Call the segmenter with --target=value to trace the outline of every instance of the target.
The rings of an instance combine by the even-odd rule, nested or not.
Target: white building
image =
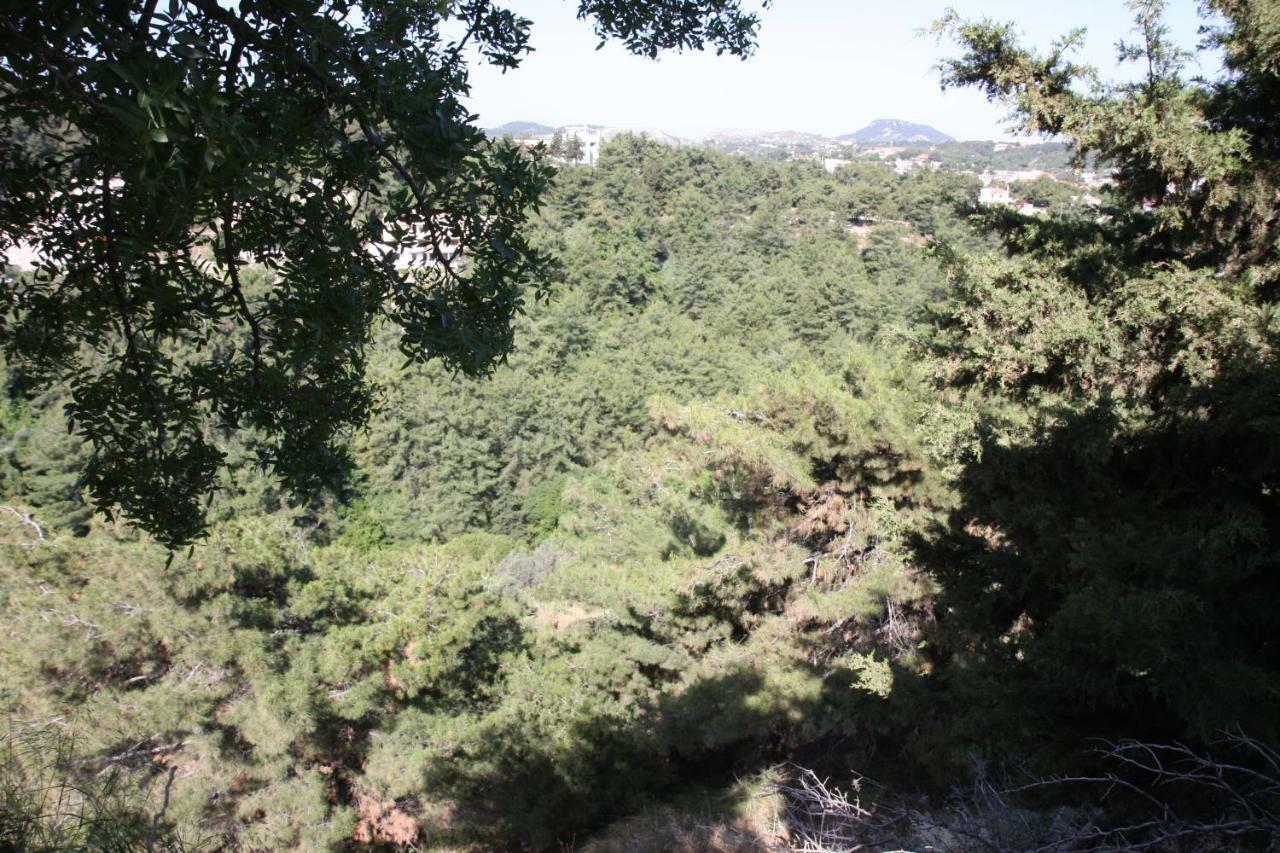
[[[1012,200],[1008,187],[987,186],[980,190],[978,201],[980,205],[986,206],[999,205],[1008,205],[1012,204]]]
[[[585,125],[575,125],[558,128],[564,140],[570,140],[576,137],[581,144],[582,148],[580,155],[575,162],[591,166],[595,166],[604,138],[601,128]]]
[[[1033,181],[1046,176],[1051,176],[1046,172],[1042,170],[999,170],[994,173],[994,178],[999,181],[1010,182],[1024,181],[1028,182]]]

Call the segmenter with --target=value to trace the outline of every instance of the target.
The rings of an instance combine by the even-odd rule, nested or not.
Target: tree
[[[259,462],[293,488],[309,489],[342,470],[341,436],[364,422],[376,398],[364,375],[365,350],[375,323],[386,320],[399,329],[401,351],[410,362],[436,359],[467,374],[483,374],[511,350],[511,320],[521,309],[528,284],[544,281],[548,259],[529,245],[521,229],[552,177],[550,168],[511,145],[488,141],[459,100],[467,91],[468,51],[502,68],[516,68],[529,49],[530,22],[488,0],[404,4],[383,0],[245,0],[234,7],[211,0],[129,0],[109,5],[38,0],[0,15],[0,194],[0,250],[28,243],[42,259],[33,275],[4,274],[5,302],[0,338],[14,365],[40,387],[69,382],[68,417],[92,449],[83,480],[101,510],[119,509],[171,547],[191,542],[205,531],[201,504],[225,464],[222,437],[244,435]],[[734,0],[682,3],[583,0],[578,13],[638,54],[706,47],[745,57],[758,22]],[[252,282],[248,262],[264,271]]]
[[[267,472],[237,467],[209,514],[208,542],[165,567],[165,548],[118,525],[94,524],[83,538],[57,516],[72,509],[78,458],[65,452],[60,397],[26,395],[23,376],[1,374],[0,473],[0,594],[6,632],[22,641],[0,643],[0,712],[15,720],[68,719],[78,749],[68,782],[107,778],[100,771],[119,767],[130,787],[150,783],[144,811],[212,844],[315,850],[372,843],[486,849],[566,843],[688,784],[718,784],[689,768],[771,766],[780,750],[829,753],[835,770],[854,760],[840,743],[868,752],[921,725],[906,697],[925,692],[915,629],[932,594],[907,559],[905,534],[946,495],[916,428],[930,396],[922,374],[893,348],[848,340],[904,313],[910,288],[870,304],[855,239],[841,231],[845,199],[815,186],[827,173],[620,136],[603,145],[597,168],[565,169],[526,231],[532,246],[561,257],[564,281],[516,320],[517,350],[487,378],[459,377],[438,361],[404,367],[393,327],[380,323],[369,348],[367,378],[386,389],[367,427],[350,442],[354,467],[339,498],[285,501]],[[716,277],[691,310],[688,274],[702,269]],[[590,247],[638,246],[642,254],[620,266]],[[876,164],[862,179],[896,187],[894,170]],[[228,440],[228,465],[245,452],[243,441]],[[903,750],[879,750],[900,766]]]
[[[1274,3],[1225,0],[1205,4],[1224,21],[1209,34],[1224,57],[1225,75],[1213,82],[1183,79],[1181,54],[1167,41],[1158,0],[1134,3],[1140,42],[1120,49],[1146,72],[1136,83],[1110,85],[1066,59],[1074,34],[1043,57],[1016,44],[1009,26],[947,18],[941,26],[958,40],[965,54],[943,67],[947,85],[973,85],[1013,107],[1029,131],[1059,134],[1071,142],[1078,162],[1090,155],[1115,168],[1111,210],[1101,221],[1066,218],[1037,221],[992,214],[992,227],[1005,241],[1005,258],[950,257],[953,297],[939,311],[931,346],[940,380],[983,412],[973,426],[973,448],[959,480],[962,501],[934,559],[959,655],[996,676],[983,688],[1013,697],[1021,723],[1038,712],[1129,732],[1200,734],[1236,721],[1274,738],[1280,669],[1270,602],[1280,590],[1280,443],[1280,370],[1275,302],[1280,284],[1280,180],[1280,50],[1280,11]]]
[[[576,163],[583,157],[584,146],[579,136],[575,133],[569,139],[564,142],[563,149],[565,159],[572,163]]]
[[[1032,181],[1016,181],[1010,186],[1013,196],[1041,208],[1059,213],[1064,213],[1074,208],[1084,207],[1079,200],[1080,191],[1074,187],[1046,176],[1042,176]]]

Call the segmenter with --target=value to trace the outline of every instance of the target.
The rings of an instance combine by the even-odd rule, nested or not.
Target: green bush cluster
[[[87,761],[128,753],[127,770],[142,781],[175,770],[166,819],[251,849],[316,849],[356,840],[403,844],[406,833],[428,846],[554,846],[680,788],[700,767],[769,760],[810,743],[888,725],[882,711],[896,679],[921,678],[920,636],[887,636],[888,612],[922,611],[934,590],[909,559],[905,529],[941,512],[947,492],[913,426],[931,403],[923,372],[907,362],[901,343],[942,281],[915,235],[928,226],[964,233],[955,208],[973,188],[946,175],[931,188],[876,167],[829,175],[813,164],[772,165],[623,137],[605,148],[595,169],[567,169],[533,236],[561,259],[558,283],[518,324],[518,350],[489,380],[469,380],[432,365],[403,366],[392,330],[379,332],[368,370],[386,389],[368,429],[354,438],[345,489],[299,504],[250,467],[224,479],[206,543],[173,557],[125,526],[93,518],[73,475],[85,450],[58,428],[57,398],[25,396],[20,372],[6,372],[4,501],[41,523],[41,540],[20,524],[7,525],[0,589],[10,630],[25,639],[0,650],[6,711],[24,719],[70,719]],[[891,223],[862,236],[847,228],[869,198]],[[232,441],[229,456],[252,452]]]
[[[943,78],[1006,100],[1031,128],[1067,136],[1078,155],[1117,167],[1104,208],[1040,217],[973,209],[976,180],[941,170],[905,175],[865,162],[829,174],[814,162],[772,164],[620,137],[591,169],[568,168],[529,234],[533,249],[560,258],[555,281],[516,326],[518,350],[485,382],[404,360],[394,329],[377,328],[367,372],[385,392],[366,431],[354,436],[342,489],[298,501],[243,465],[222,483],[205,544],[173,555],[124,527],[92,516],[74,477],[86,449],[53,433],[57,394],[34,395],[18,367],[3,371],[0,600],[10,641],[0,645],[4,709],[15,718],[82,726],[77,757],[60,762],[64,779],[101,765],[171,785],[151,813],[243,849],[323,849],[358,844],[446,849],[554,849],[653,805],[787,761],[835,773],[865,768],[898,788],[940,792],[976,762],[1015,762],[1031,771],[1107,779],[1088,737],[1208,744],[1218,729],[1239,726],[1267,742],[1280,737],[1280,671],[1271,608],[1276,592],[1278,321],[1275,11],[1273,4],[1218,1],[1221,81],[1185,81],[1153,2],[1137,4],[1147,79],[1110,87],[1064,58],[1023,50],[1008,27],[948,17],[939,25],[963,47]],[[1101,825],[1156,803],[1190,827],[1201,814],[1255,821],[1229,786],[1155,801],[1117,776],[1125,794],[1103,803],[1062,794],[1005,811],[1039,819],[1060,806]],[[253,438],[219,437],[229,458],[249,458]]]

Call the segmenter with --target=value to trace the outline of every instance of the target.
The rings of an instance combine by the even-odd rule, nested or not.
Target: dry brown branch
[[[1070,851],[1112,851],[1132,853],[1161,850],[1280,850],[1280,752],[1235,728],[1199,750],[1182,743],[1158,744],[1129,740],[1101,742],[1094,754],[1116,770],[1099,774],[1042,778],[1018,786],[995,785],[979,767],[971,786],[936,806],[921,798],[910,800],[885,794],[870,808],[858,798],[867,780],[855,776],[849,795],[806,769],[797,768],[789,782],[780,785],[793,850],[803,853],[893,849],[1004,853],[1066,853]],[[1060,790],[1065,805],[1028,807],[1019,803],[1021,796],[1034,793],[1039,800]]]

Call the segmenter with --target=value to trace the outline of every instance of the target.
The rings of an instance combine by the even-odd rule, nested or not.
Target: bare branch
[[[46,537],[42,526],[30,513],[12,506],[0,506],[0,514],[9,515],[16,519],[17,523],[21,526],[30,528],[34,531],[37,542],[44,542]]]

